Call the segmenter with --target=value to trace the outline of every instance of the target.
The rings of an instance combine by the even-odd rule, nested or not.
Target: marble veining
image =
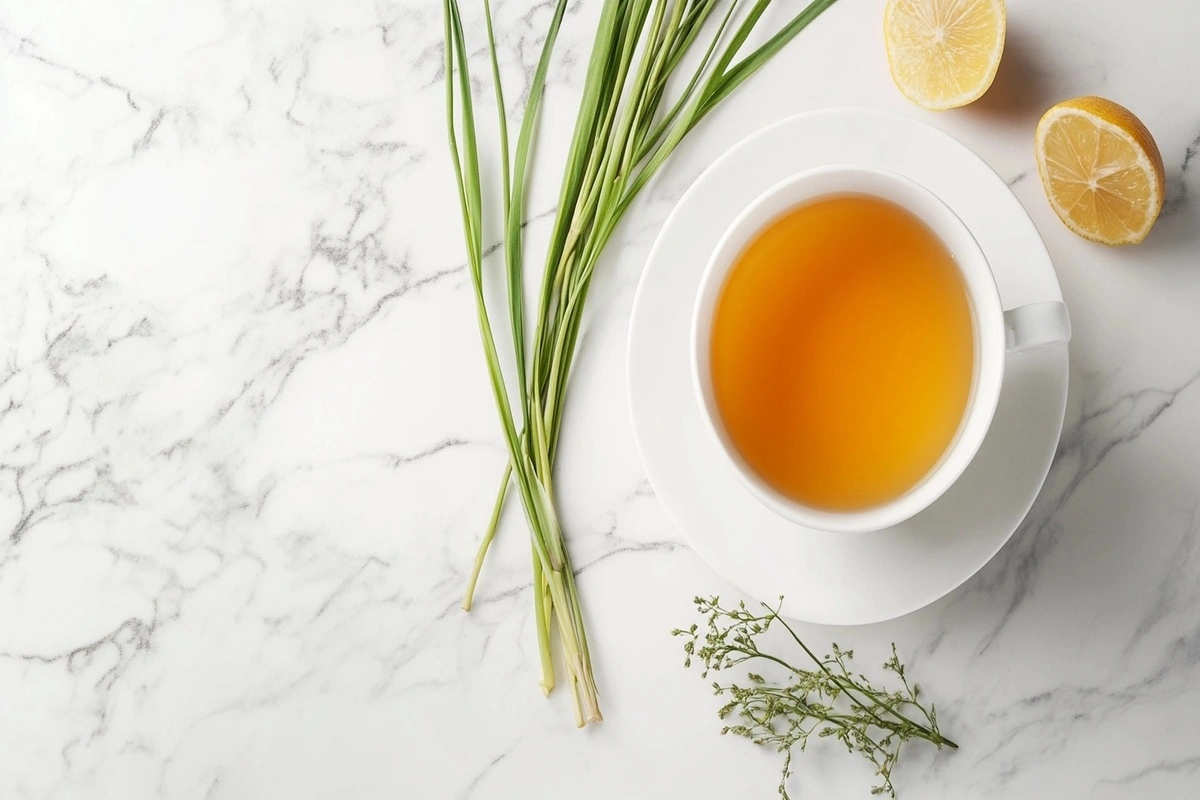
[[[934,116],[909,107],[888,81],[878,31],[882,0],[843,0],[697,131],[631,213],[598,273],[571,396],[558,485],[589,624],[606,723],[575,732],[565,696],[538,691],[527,547],[516,507],[506,515],[469,616],[458,605],[505,460],[477,341],[445,142],[440,3],[435,0],[66,4],[16,1],[0,9],[0,650],[0,797],[17,799],[254,798],[707,798],[775,796],[776,756],[720,736],[706,683],[686,671],[669,629],[690,621],[694,594],[734,594],[687,549],[659,506],[637,460],[625,406],[624,337],[639,270],[663,219],[700,170],[738,139],[790,113],[846,103],[898,110],[933,121],[977,150],[1015,190],[1047,240],[1075,321],[1068,423],[1047,486],[1016,537],[976,578],[929,608],[889,623],[858,629],[803,628],[812,641],[853,645],[868,666],[895,641],[963,750],[953,754],[914,749],[895,777],[903,798],[1183,798],[1200,796],[1200,523],[1200,349],[1197,177],[1200,107],[1185,78],[1200,71],[1200,11],[1190,2],[1076,4],[1009,0],[1010,44],[995,87],[976,107]],[[1162,146],[1170,185],[1162,221],[1142,247],[1110,252],[1073,237],[1048,211],[1031,157],[1032,128],[1050,103],[1080,93],[1102,93],[1136,110]],[[549,81],[527,229],[532,253],[546,237],[598,3],[571,4]],[[495,2],[509,113],[523,106],[552,3]],[[797,763],[797,797],[866,797],[871,775],[830,747],[816,747]],[[466,2],[478,74],[487,75],[479,11]],[[496,109],[482,82],[478,103],[485,126]]]

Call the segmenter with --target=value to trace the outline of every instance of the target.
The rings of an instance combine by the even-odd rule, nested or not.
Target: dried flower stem
[[[722,720],[733,716],[738,723],[724,727],[721,733],[742,736],[759,745],[772,745],[785,754],[779,793],[786,800],[794,748],[804,752],[810,736],[832,737],[873,763],[879,782],[871,792],[896,797],[891,775],[905,741],[922,738],[938,747],[958,748],[957,744],[940,734],[934,704],[927,709],[920,702],[921,687],[908,681],[894,644],[891,657],[882,666],[898,678],[902,688],[892,691],[876,688],[865,675],[851,671],[852,650],[843,650],[833,643],[831,653],[819,658],[778,614],[782,601],[774,608],[764,603],[762,614],[749,610],[744,602],[726,610],[717,597],[698,598],[694,601],[706,624],[673,631],[673,635],[684,637],[685,667],[691,667],[693,657],[703,662],[702,676],[754,661],[770,662],[786,672],[784,680],[774,684],[755,672],[747,672],[748,685],[712,683],[715,694],[730,699],[718,712]],[[758,640],[778,622],[814,666],[804,669],[760,648]]]

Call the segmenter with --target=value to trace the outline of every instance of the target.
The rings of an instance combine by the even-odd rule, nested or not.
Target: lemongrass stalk
[[[674,104],[650,130],[644,135],[638,151],[636,161],[640,162],[659,144],[694,94],[701,81],[705,76],[720,43],[737,7],[737,3],[731,3],[710,40],[709,44],[691,78]],[[686,41],[689,46],[700,33],[700,24],[690,32]],[[678,62],[673,60],[668,67],[668,75]],[[715,5],[707,11],[710,15]]]
[[[511,167],[506,108],[499,66],[498,53],[496,46],[490,0],[484,0],[483,5],[493,80],[493,85],[497,107],[499,144],[501,153],[502,186],[503,192],[503,207],[506,218],[510,209],[510,197],[512,189]]]
[[[648,30],[643,36],[630,36],[620,61],[622,77],[626,74],[634,56],[634,45],[644,42],[642,58],[628,88],[620,81],[613,98],[618,98],[628,93],[629,99],[624,108],[603,159],[604,168],[592,187],[597,190],[584,210],[590,220],[589,231],[594,230],[595,219],[599,217],[614,192],[619,192],[622,181],[621,169],[628,156],[632,133],[636,128],[658,60],[654,57],[654,46],[660,43],[668,6],[665,0],[655,2]],[[564,302],[562,292],[572,290],[580,263],[584,259],[580,256],[569,259],[565,262],[562,280],[558,280],[557,307],[553,331],[558,332],[563,329],[564,321],[571,311],[571,304]],[[552,408],[558,405],[555,388],[562,358],[561,336],[553,336],[545,391],[549,394],[547,402]],[[640,28],[650,13],[650,6],[647,1],[634,6],[634,14]],[[544,424],[556,413],[547,410],[540,418]],[[677,16],[673,14],[671,19],[677,22]]]
[[[621,175],[626,175],[634,155],[636,142],[644,125],[651,120],[661,98],[661,93],[665,88],[666,75],[664,69],[673,47],[675,39],[679,34],[682,22],[684,2],[676,2],[671,8],[672,13],[657,36],[652,35],[653,61],[635,103],[635,116],[632,129],[632,135],[628,137],[621,165]],[[651,55],[649,51],[645,57],[648,62]],[[667,8],[665,4],[661,11],[666,12]]]
[[[597,31],[594,52],[601,53],[613,39],[618,3],[610,1],[601,15],[601,22]],[[571,160],[575,160],[594,140],[590,126],[591,121],[586,114],[581,114],[576,126],[576,132],[571,147]],[[472,576],[478,576],[481,560],[485,558],[494,538],[499,517],[494,514],[481,542]],[[605,65],[601,59],[594,59],[589,68],[587,85],[592,89],[585,89],[582,108],[595,108],[589,102],[589,95],[595,95],[598,77]],[[512,468],[510,463],[505,469],[505,477],[500,484],[498,504],[502,505],[509,486],[509,476]],[[560,209],[566,205],[571,194],[571,181],[564,181],[562,196],[558,199]],[[474,592],[474,581],[468,587],[463,603],[464,608],[469,608]],[[538,323],[538,331],[546,331],[544,312],[540,312]],[[546,282],[540,308],[547,306]],[[516,225],[517,235],[520,235],[520,225]],[[560,214],[559,221],[566,218]],[[554,248],[552,242],[551,257]],[[557,223],[556,228],[563,227]]]
[[[512,466],[510,461],[505,467],[502,487],[494,502],[493,509],[485,535],[479,545],[462,603],[463,611],[471,611],[475,592],[484,561],[496,533],[507,494],[507,490],[512,473]]]
[[[628,138],[632,124],[639,89],[644,84],[651,58],[648,54],[643,57],[634,74],[632,86],[632,98],[622,111],[614,136],[616,144],[616,151],[620,151]],[[605,168],[600,179],[600,191],[597,203],[598,209],[603,209],[612,192],[617,188],[617,170],[619,166],[619,160],[611,148],[605,153]],[[633,11],[639,31],[650,9],[649,0],[633,0],[636,4]],[[634,49],[640,39],[631,35],[628,49],[622,55],[622,65],[628,65],[634,57]],[[656,28],[661,22],[663,5],[660,1],[654,17],[650,24],[649,38],[653,40]]]
[[[605,0],[601,10],[585,80],[583,93],[568,155],[558,204],[559,212],[555,219],[547,254],[547,266],[557,263],[572,220],[563,210],[575,207],[583,176],[574,166],[584,162],[594,143],[595,126],[601,110],[600,99],[608,81],[611,63],[603,54],[609,53],[618,35],[618,13],[620,6],[619,0]],[[549,317],[552,299],[549,293],[551,282],[544,279],[539,304],[539,325]]]
[[[569,594],[562,574],[561,533],[550,501],[521,450],[483,293],[481,195],[475,129],[461,20],[455,0],[444,0],[445,23],[448,133],[463,215],[464,231],[482,341],[495,399],[530,529],[533,546],[545,572],[564,651],[564,659],[575,683],[582,687],[585,719],[589,721],[601,719],[589,662],[581,654],[576,622],[581,616],[573,607],[578,603],[573,591]],[[462,99],[460,112],[463,150],[460,155],[456,130],[454,78],[457,74]]]
[[[538,613],[539,653],[546,662],[550,617],[559,629],[577,722],[600,720],[586,634],[573,571],[553,501],[553,468],[562,426],[565,394],[591,280],[603,252],[629,206],[687,134],[729,95],[835,0],[815,0],[761,46],[739,60],[740,51],[772,0],[755,0],[742,21],[730,28],[740,0],[730,0],[706,49],[680,95],[662,111],[669,81],[723,0],[604,0],[546,257],[531,358],[526,362],[523,311],[520,291],[522,206],[532,127],[542,97],[545,72],[566,0],[558,0],[555,19],[541,56],[522,126],[511,183],[505,173],[506,272],[509,286],[510,326],[517,355],[523,429],[517,431],[482,294],[482,206],[465,46],[456,0],[444,0],[446,15],[448,113],[451,142],[485,355],[510,458],[463,603],[468,607],[512,477],[524,508],[535,558],[534,603]],[[454,72],[462,95],[463,170],[454,131]],[[504,113],[490,9],[484,5],[499,112]]]
[[[525,341],[523,321],[523,268],[522,227],[524,219],[524,193],[531,146],[537,119],[544,94],[543,89],[553,50],[567,5],[566,0],[559,0],[554,11],[532,81],[519,135],[515,157],[511,195],[505,198],[506,227],[505,252],[510,284],[517,288],[509,299],[522,410],[527,413],[525,350]],[[494,59],[496,48],[489,28],[489,44]],[[496,85],[501,85],[498,72],[494,78]],[[506,195],[511,190],[505,186]]]
[[[766,42],[733,66],[728,66],[737,55],[730,45],[717,66],[712,78],[706,83],[699,109],[688,121],[682,134],[686,135],[730,94],[756,73],[780,50],[832,5],[837,0],[812,0],[807,6]],[[640,191],[649,181],[674,148],[665,149],[656,141],[651,147],[655,154],[648,167],[631,184],[631,189],[616,212],[620,215],[624,213]],[[735,41],[738,46],[749,36],[750,31],[739,29],[739,34]],[[761,11],[754,18],[756,22],[761,15]]]
[[[534,552],[532,560],[532,582],[534,599],[535,621],[538,641],[541,676],[539,683],[545,695],[549,695],[555,686],[555,675],[549,637],[549,617],[552,612],[551,606],[547,602],[547,593],[545,577],[541,562]]]
[[[544,93],[543,89],[553,50],[566,8],[566,0],[560,0],[556,5],[534,74],[518,137],[512,181],[503,183],[506,231],[504,248],[509,291],[510,320],[516,363],[518,389],[525,430],[529,427],[530,410],[526,373],[526,347],[524,325],[524,287],[522,242],[526,177],[534,131]],[[548,694],[554,687],[553,665],[550,655],[550,622],[553,610],[539,598],[540,579],[535,576],[534,587],[535,620],[542,666],[542,689]],[[493,66],[493,77],[502,119],[504,116],[502,82],[497,66],[497,50],[492,28],[489,0],[484,0],[485,15],[487,20],[489,49]],[[544,474],[549,472],[548,461],[543,459]],[[501,136],[507,160],[506,137]],[[572,597],[572,606],[578,606],[578,597]],[[493,524],[488,529],[494,537],[495,528]],[[590,671],[590,662],[583,665]]]
[[[586,240],[601,197],[606,169],[614,139],[618,135],[617,124],[621,93],[633,58],[636,41],[632,35],[625,40],[616,61],[613,79],[596,142],[589,157],[584,180],[579,193],[564,248],[553,270],[549,296],[553,306],[543,308],[545,314],[539,317],[539,322],[546,323],[545,334],[535,357],[535,365],[542,370],[535,382],[540,386],[546,374],[546,354],[552,341],[552,333],[561,323],[561,304],[558,299],[572,272],[572,267],[578,257],[578,244]]]
[[[600,164],[597,154],[601,152],[616,111],[615,98],[600,125],[599,134],[594,127],[595,118],[583,112],[595,107],[602,95],[602,80],[606,65],[605,59],[593,58],[589,66],[584,97],[581,102],[581,110],[568,159],[568,165],[586,156],[589,163],[583,179],[585,183],[590,182]],[[568,258],[581,231],[573,224],[579,215],[569,217],[560,211],[574,202],[579,188],[568,178],[575,173],[568,169],[560,195],[558,214],[547,257],[547,273],[560,277],[562,264],[549,265],[556,253],[555,240],[567,249],[562,258]],[[469,610],[472,603],[478,574],[496,533],[499,517],[498,513],[493,513],[480,544],[470,582],[464,596],[463,608]],[[608,1],[602,13],[592,53],[603,53],[613,40],[616,32],[616,14],[619,4],[613,0]],[[551,292],[557,290],[552,281],[544,281],[536,330],[540,332],[534,346],[534,362],[536,371],[537,354],[550,343],[543,340],[553,327],[546,324],[545,317],[551,301]],[[501,508],[507,495],[512,468],[511,463],[506,466],[496,502]],[[563,233],[565,219],[573,221],[570,229]],[[531,410],[526,419],[536,417]],[[540,386],[543,382],[535,379],[534,384]],[[527,428],[523,435],[529,437]]]

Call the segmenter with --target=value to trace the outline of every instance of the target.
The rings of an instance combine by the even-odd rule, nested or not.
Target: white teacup
[[[765,192],[740,214],[720,240],[703,274],[693,314],[691,350],[693,382],[710,431],[738,476],[759,500],[782,516],[807,527],[836,532],[866,532],[890,527],[915,515],[935,501],[960,477],[981,446],[996,410],[1004,376],[1006,352],[1069,341],[1071,332],[1066,306],[1060,302],[1044,302],[1004,310],[988,260],[965,224],[947,205],[926,188],[905,177],[889,171],[849,165],[834,165],[811,170],[788,178]],[[791,209],[822,197],[844,193],[870,194],[901,205],[922,220],[943,242],[961,271],[969,297],[973,321],[975,354],[972,387],[959,429],[939,461],[918,483],[892,501],[862,510],[834,511],[805,506],[775,490],[751,469],[737,451],[724,428],[713,394],[710,371],[711,325],[716,304],[730,270],[744,250],[767,225]]]

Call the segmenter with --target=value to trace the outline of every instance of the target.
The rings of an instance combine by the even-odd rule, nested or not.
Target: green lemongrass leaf
[[[572,616],[578,635],[578,642],[584,662],[590,663],[590,654],[586,629],[582,616],[581,606],[577,602],[572,608]],[[573,595],[577,595],[575,571],[571,564],[569,552],[564,551],[565,568],[564,572],[566,579],[568,591]],[[591,688],[592,694],[596,693],[594,683]]]
[[[680,36],[672,42],[666,64],[666,70],[667,74],[673,73],[686,56],[693,42],[699,35],[710,16],[716,9],[718,5],[718,0],[702,0],[691,4],[690,8],[685,13],[679,24]],[[736,1],[730,4],[730,13],[736,8]],[[660,86],[665,88],[665,80]]]
[[[573,210],[568,215],[560,207],[560,219],[571,219],[566,239],[560,251],[551,250],[550,257],[559,256],[547,280],[549,291],[543,295],[551,301],[543,307],[553,306],[557,309],[553,322],[542,329],[546,335],[539,340],[537,367],[539,371],[538,390],[545,392],[553,381],[547,361],[553,351],[551,334],[561,326],[565,309],[561,293],[570,286],[580,258],[576,251],[576,243],[587,240],[598,213],[602,189],[612,183],[599,173],[604,170],[607,176],[612,159],[613,140],[617,133],[614,128],[635,46],[640,36],[640,26],[645,20],[645,5],[629,11],[625,19],[635,21],[638,25],[629,24],[612,48],[621,56],[607,59],[610,65],[598,98],[608,97],[602,119],[597,146],[593,147],[588,161],[580,196]],[[594,59],[602,58],[599,52],[593,54]]]
[[[480,271],[482,267],[482,195],[477,138],[469,75],[466,63],[466,47],[457,3],[451,2],[448,6],[452,13],[453,52],[457,60],[461,97],[461,107],[463,151],[462,160],[466,167],[465,200],[468,209],[470,230],[469,237],[474,246],[473,270]],[[452,70],[446,74],[449,81],[456,73]]]
[[[519,201],[514,212],[512,170],[507,121],[507,114],[495,37],[490,0],[483,0],[483,6],[498,118],[498,131],[501,154],[503,209],[505,219],[520,218],[523,212]],[[517,381],[522,415],[526,417],[525,360],[523,306],[523,273],[520,260],[520,239],[509,236],[506,240],[505,259],[507,268],[506,287],[510,312],[510,327],[516,358]],[[483,549],[484,554],[495,531],[495,524],[489,524],[487,542]],[[523,186],[523,178],[518,174],[516,187]]]
[[[572,359],[580,322],[577,317],[569,321],[564,329],[562,325],[562,317],[568,316],[568,310],[576,307],[581,310],[590,284],[590,277],[595,265],[595,258],[607,243],[607,240],[632,196],[611,215],[603,232],[592,238],[589,253],[594,256],[586,259],[588,263],[581,275],[570,287],[571,292],[559,320],[560,337],[551,350],[552,362],[558,369],[552,369],[548,385],[544,390],[551,396],[548,405],[549,424],[553,430],[551,438],[555,442],[561,425],[561,405],[558,401],[565,391],[566,376]],[[698,82],[733,12],[732,5],[724,18],[685,94],[684,100]],[[699,109],[699,102],[693,101],[693,110]],[[678,134],[679,138],[686,133],[685,129]],[[648,181],[650,175],[645,175],[643,182]],[[672,116],[679,114],[676,108]]]
[[[615,154],[611,149],[606,155],[606,166],[601,180],[599,206],[603,209],[609,196],[618,189],[616,180],[621,161],[620,154],[623,150],[631,129],[636,111],[636,98],[645,82],[650,66],[651,57],[647,55],[641,59],[633,78],[632,89],[633,99],[627,103],[621,113],[615,135]],[[629,36],[626,49],[622,56],[622,63],[632,64],[636,50],[636,46],[641,39],[641,32],[650,10],[650,0],[633,0],[633,18],[630,30],[634,33]],[[658,2],[658,9],[647,36],[651,42],[655,33],[654,29],[661,21],[662,3]]]
[[[531,540],[545,563],[549,563],[544,514],[539,515],[540,500],[532,486],[533,472],[524,456],[515,426],[506,384],[501,367],[484,295],[482,269],[482,222],[479,218],[482,206],[474,117],[470,93],[470,81],[460,17],[455,0],[444,0],[446,21],[447,63],[446,79],[448,84],[447,103],[451,143],[464,219],[464,226],[478,321],[489,377],[507,446],[531,531]],[[454,133],[455,123],[454,83],[456,75],[463,95],[459,105],[464,151],[460,155]]]
[[[775,54],[837,0],[815,0],[765,43],[731,68],[738,50],[750,35],[770,0],[758,0],[748,17],[741,23],[716,64],[713,73],[704,87],[699,104],[694,106],[683,124],[682,134],[665,143],[659,143],[647,165],[631,184],[631,189],[623,199],[618,213],[622,214],[686,134],[737,88],[764,66]],[[674,128],[681,127],[677,115],[673,115]]]
[[[660,62],[651,81],[645,105],[652,113],[646,115],[640,123],[636,132],[636,138],[639,143],[638,154],[640,159],[642,141],[653,126],[658,109],[666,92],[668,81],[675,69],[686,55],[691,44],[699,34],[707,17],[715,6],[715,0],[707,0],[685,11],[687,4],[680,0],[673,6],[674,12],[663,41],[659,47]]]
[[[620,0],[605,0],[598,23],[574,132],[569,150],[558,205],[559,211],[552,230],[547,259],[547,266],[557,263],[560,249],[565,242],[571,220],[564,210],[573,207],[579,192],[582,179],[577,166],[586,160],[592,140],[601,92],[604,86],[604,76],[610,66],[607,56],[613,41],[619,33],[617,27]],[[548,295],[549,283],[543,280],[543,290],[539,305],[539,327],[549,316],[551,299]]]
[[[756,0],[752,8],[736,28],[729,43],[716,63],[712,80],[717,80],[725,73],[745,42],[750,36],[770,4],[772,0]]]
[[[524,191],[531,147],[544,91],[544,87],[554,47],[567,5],[567,0],[558,0],[551,21],[533,77],[518,139],[514,168],[514,180],[511,191],[511,201],[505,206],[507,211],[505,248],[510,290],[509,305],[522,409],[528,426],[526,375],[526,361],[524,323],[522,228],[524,216]],[[495,45],[493,40],[490,44],[494,55]]]
[[[717,106],[720,102],[760,69],[772,57],[837,0],[813,0],[810,4],[792,20],[766,42],[726,72],[706,102],[702,117]]]
[[[535,551],[532,555],[532,582],[534,595],[535,623],[538,640],[541,677],[539,684],[547,695],[555,688],[555,673],[550,645],[550,625],[551,605],[546,601],[548,590],[541,561]]]
[[[538,510],[543,528],[547,533],[547,547],[548,559],[545,571],[561,573],[565,568],[566,560],[561,534],[561,530],[552,498],[543,481],[535,475],[531,482],[537,493],[538,503]],[[548,535],[553,533],[558,535]]]
[[[620,39],[614,42],[614,47],[623,57],[608,60],[609,68],[605,73],[603,84],[597,98],[604,108],[594,137],[575,204],[569,213],[561,207],[559,211],[560,219],[569,220],[566,238],[558,249],[552,248],[548,254],[547,268],[552,279],[546,282],[550,285],[551,300],[557,299],[573,267],[578,242],[587,238],[595,219],[602,186],[601,173],[608,161],[623,90],[633,54],[625,45],[626,39],[632,39],[636,33],[626,31]],[[543,354],[550,345],[549,339],[542,339],[541,344]],[[545,327],[546,333],[551,333],[557,320]]]
[[[564,659],[575,683],[573,688],[581,692],[583,701],[582,720],[588,722],[602,720],[596,687],[591,673],[590,658],[582,615],[578,600],[574,576],[563,542],[561,530],[551,495],[541,480],[535,477],[532,482],[538,494],[538,511],[547,537],[548,563],[544,565],[544,572],[552,594],[552,603],[558,623],[564,651]]]
[[[577,315],[572,319],[567,321],[563,334],[565,341],[561,367],[552,388],[554,400],[553,404],[548,406],[550,417],[546,422],[550,427],[549,435],[552,454],[556,450],[564,417],[566,390],[581,325],[582,315]],[[581,297],[586,299],[590,284],[590,278],[582,283],[580,290]]]
[[[477,244],[473,234],[472,209],[468,200],[467,178],[466,174],[468,166],[463,163],[463,158],[458,145],[456,110],[453,75],[454,67],[454,48],[452,44],[452,16],[449,10],[449,0],[446,1],[445,26],[445,56],[447,123],[447,130],[464,228],[464,237],[468,252],[468,262],[473,273],[479,257]],[[473,167],[473,174],[477,175],[478,165],[477,160]]]
[[[566,391],[591,282],[600,257],[630,204],[697,122],[746,79],[831,0],[820,0],[742,61],[736,58],[771,0],[758,0],[722,49],[740,0],[729,0],[715,34],[677,99],[666,102],[669,86],[723,0],[604,0],[547,250],[531,359],[525,358],[522,222],[528,168],[533,159],[533,137],[554,44],[568,0],[556,0],[555,14],[538,61],[511,165],[498,56],[489,0],[483,10],[500,123],[505,231],[505,269],[523,427],[518,431],[484,296],[483,207],[480,163],[463,24],[456,0],[444,0],[448,129],[484,354],[510,460],[463,604],[469,605],[483,560],[491,544],[512,474],[528,523],[535,567],[534,596],[541,656],[546,660],[550,624],[557,624],[579,723],[600,719],[586,633],[574,577],[553,497],[553,468],[564,417]],[[543,666],[543,685],[554,682],[551,670]],[[456,91],[462,100],[456,115]],[[830,691],[846,691],[833,682]],[[881,708],[874,713],[887,722]]]
[[[586,238],[595,215],[602,186],[601,174],[609,161],[618,113],[640,33],[640,25],[646,16],[644,6],[623,6],[623,15],[618,17],[618,31],[608,42],[607,50],[593,50],[589,76],[593,67],[602,66],[594,90],[594,100],[601,112],[594,121],[595,127],[582,158],[569,162],[563,186],[570,180],[578,189],[572,206],[560,206],[557,222],[566,233],[565,238],[552,240],[547,256],[547,274],[555,279],[546,283],[554,291],[547,306],[547,313],[563,284],[563,273],[569,270],[575,243]],[[586,163],[581,181],[577,170],[581,163]],[[545,328],[546,333],[552,330],[556,320]],[[548,340],[542,340],[543,351],[548,345]]]
[[[731,3],[712,37],[708,46],[691,78],[672,107],[654,127],[651,132],[645,135],[638,154],[638,162],[649,155],[671,128],[682,112],[694,98],[694,94],[708,70],[713,58],[737,7],[736,3]],[[692,35],[693,40],[699,33],[699,27]]]
[[[499,145],[500,143],[503,198],[503,208],[506,217],[509,213],[510,199],[512,189],[511,166],[510,162],[511,156],[509,144],[506,107],[499,65],[490,0],[483,0],[483,6],[494,88],[497,107]]]
[[[511,462],[505,466],[502,483],[502,487],[493,504],[493,510],[484,536],[479,545],[462,603],[462,608],[466,611],[471,611],[475,591],[486,556],[496,533],[507,493],[507,489],[512,473],[512,467]]]
[[[628,97],[612,142],[605,155],[605,168],[598,184],[599,191],[594,207],[589,207],[591,235],[581,257],[568,262],[568,270],[560,283],[563,291],[571,293],[578,282],[578,271],[581,264],[586,268],[596,243],[594,232],[598,222],[610,216],[612,204],[622,191],[642,119],[653,117],[654,107],[647,108],[648,98],[654,96],[651,87],[656,76],[656,70],[662,63],[652,50],[662,45],[663,39],[678,22],[678,15],[673,13],[665,30],[663,25],[668,3],[661,0],[657,3],[648,29],[643,36],[635,32],[630,39],[644,41],[644,52],[632,81],[626,90]],[[572,305],[560,296],[555,327],[560,329]],[[646,14],[639,13],[637,19],[639,25],[644,24]],[[622,60],[627,63],[632,56],[631,52]],[[551,374],[550,385],[556,383]]]
[[[630,4],[624,7],[625,14],[622,18],[621,36],[614,44],[614,50],[618,53],[614,78],[612,84],[611,109],[615,111],[624,89],[626,77],[635,57],[642,30],[650,10],[650,0],[631,0]],[[606,194],[612,191],[614,165],[612,155],[614,148],[619,148],[623,139],[628,113],[627,109],[620,117],[616,127],[609,134],[612,138],[605,142],[604,148],[596,151],[601,155],[601,175],[598,182],[599,196],[596,204],[602,207]],[[558,300],[558,293],[570,285],[572,271],[575,261],[569,256],[563,265],[563,274],[553,276],[553,286],[559,288],[552,291],[551,300]],[[563,307],[560,300],[555,305],[555,327],[561,325]],[[573,220],[571,229],[578,229],[578,222]]]
[[[647,37],[647,51],[643,57],[642,66],[633,88],[631,123],[625,137],[625,145],[621,153],[618,170],[623,185],[636,151],[640,131],[647,120],[652,119],[656,109],[655,86],[663,75],[663,69],[669,50],[669,43],[677,31],[683,9],[683,0],[673,3],[671,17],[665,17],[668,3],[664,0],[657,7],[655,18]]]

